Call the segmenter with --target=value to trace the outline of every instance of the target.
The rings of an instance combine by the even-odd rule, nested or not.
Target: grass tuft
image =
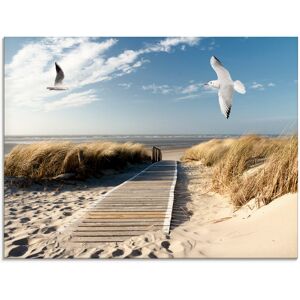
[[[76,144],[68,142],[41,142],[28,145],[19,145],[13,148],[11,152],[5,157],[4,168],[4,172],[5,176],[20,176],[35,179],[47,179],[55,177],[62,174],[73,173],[79,178],[85,178],[91,176],[99,175],[105,170],[109,169],[120,170],[124,168],[129,164],[142,163],[150,160],[150,156],[147,150],[141,144],[125,143],[124,144],[108,142],[97,142]]]
[[[238,207],[246,203],[255,197],[257,201],[266,204],[284,194],[297,191],[298,177],[298,141],[297,137],[271,138],[261,137],[253,135],[243,136],[237,139],[213,140],[193,147],[187,151],[183,157],[184,162],[194,160],[202,161],[205,165],[213,167],[212,184],[212,189],[219,193],[229,195],[234,205]]]

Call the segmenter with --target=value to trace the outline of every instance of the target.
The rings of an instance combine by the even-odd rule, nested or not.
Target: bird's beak
[[[208,86],[208,83],[205,83],[201,86]]]

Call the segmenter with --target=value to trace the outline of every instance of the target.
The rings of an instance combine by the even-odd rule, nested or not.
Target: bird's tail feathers
[[[245,86],[244,85],[241,81],[237,80],[235,81],[234,82],[234,90],[237,92],[241,94],[245,94],[246,92]]]

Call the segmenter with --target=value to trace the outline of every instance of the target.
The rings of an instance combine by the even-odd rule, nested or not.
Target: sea
[[[44,135],[36,136],[5,136],[4,141],[4,154],[9,153],[14,146],[21,144],[28,144],[40,142],[45,141],[69,141],[75,143],[91,142],[100,141],[108,141],[124,143],[125,142],[131,142],[144,144],[147,148],[151,148],[154,146],[161,148],[163,150],[167,150],[187,148],[205,141],[216,138],[225,138],[237,136],[238,135],[209,135],[207,134],[203,135],[198,135],[62,135],[42,136]]]

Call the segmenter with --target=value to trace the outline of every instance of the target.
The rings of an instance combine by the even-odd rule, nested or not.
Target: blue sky
[[[9,135],[72,134],[204,134],[287,133],[295,131],[297,126],[297,52],[297,38],[226,38],[166,38],[5,38],[5,133]],[[209,60],[212,55],[216,55],[230,72],[233,79],[242,81],[246,87],[247,92],[244,96],[235,92],[230,119],[226,120],[220,111],[217,95],[215,91],[205,89],[201,84],[216,79],[216,75],[210,65]],[[54,61],[59,62],[65,73],[65,85],[69,87],[69,91],[55,92],[46,90],[47,86],[52,85],[55,77]]]

